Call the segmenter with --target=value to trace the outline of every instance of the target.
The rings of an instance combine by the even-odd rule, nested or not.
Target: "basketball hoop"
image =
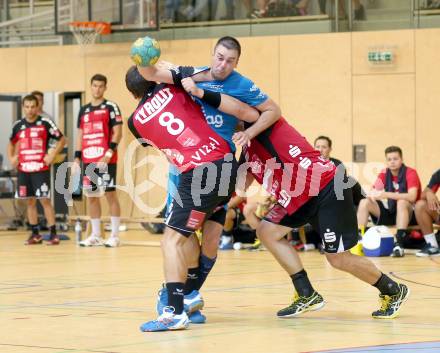
[[[75,38],[77,42],[82,48],[95,43],[98,35],[107,35],[111,33],[111,24],[107,22],[83,21],[77,21],[69,23],[69,28]]]

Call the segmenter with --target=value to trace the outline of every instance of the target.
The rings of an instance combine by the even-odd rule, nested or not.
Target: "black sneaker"
[[[436,256],[440,256],[440,250],[438,247],[434,247],[429,244],[426,244],[420,251],[416,253],[416,256],[421,257]]]
[[[385,295],[380,294],[381,308],[371,314],[373,318],[382,319],[391,319],[397,316],[401,306],[408,298],[410,293],[409,289],[406,285],[402,284],[398,284],[399,286],[399,292],[396,294],[391,296]]]
[[[315,292],[309,297],[298,296],[296,292],[293,299],[293,303],[287,307],[277,312],[277,316],[280,318],[284,318],[293,317],[301,314],[307,311],[313,311],[321,309],[325,304],[323,297],[319,293]]]
[[[390,255],[393,257],[404,257],[404,248],[398,244],[396,243],[395,243],[392,254]]]

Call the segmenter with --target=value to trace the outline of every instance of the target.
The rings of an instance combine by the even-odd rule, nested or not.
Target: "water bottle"
[[[76,242],[79,243],[82,239],[82,227],[81,222],[78,218],[75,223],[74,232],[75,230]]]

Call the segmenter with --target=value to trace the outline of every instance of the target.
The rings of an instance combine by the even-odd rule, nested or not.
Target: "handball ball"
[[[136,65],[145,67],[154,65],[158,60],[161,54],[160,47],[158,41],[154,39],[147,36],[143,38],[138,38],[133,44],[131,48],[130,54],[132,59]]]

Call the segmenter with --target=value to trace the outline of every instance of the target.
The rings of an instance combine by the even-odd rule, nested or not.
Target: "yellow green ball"
[[[143,38],[138,38],[133,44],[131,48],[130,53],[131,58],[136,65],[145,67],[154,65],[158,60],[160,56],[161,52],[160,47],[158,41],[154,39],[147,36]]]

